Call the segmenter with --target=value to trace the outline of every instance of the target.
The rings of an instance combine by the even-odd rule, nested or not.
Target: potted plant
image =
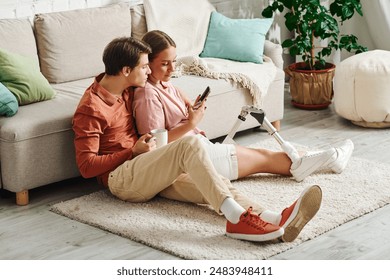
[[[330,56],[333,50],[344,50],[357,53],[367,51],[367,48],[362,46],[357,43],[357,37],[353,35],[341,35],[339,26],[345,21],[353,17],[356,12],[362,16],[363,15],[360,0],[330,0],[325,2],[320,0],[274,0],[263,10],[262,15],[267,18],[273,17],[276,11],[283,12],[286,8],[285,19],[285,25],[289,31],[295,32],[295,37],[291,39],[287,39],[282,42],[282,47],[289,49],[290,55],[294,56],[301,55],[303,62],[294,63],[288,66],[285,71],[290,77],[290,91],[292,98],[292,102],[294,106],[305,109],[320,109],[327,108],[331,102],[333,95],[333,80],[335,65],[326,61],[325,58]],[[329,3],[329,8],[325,5]]]

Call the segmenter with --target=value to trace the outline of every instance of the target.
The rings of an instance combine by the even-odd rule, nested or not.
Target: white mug
[[[153,129],[152,131],[151,129],[151,134],[154,138],[155,136],[156,146],[158,148],[159,148],[167,144],[168,142],[168,131],[165,129]]]

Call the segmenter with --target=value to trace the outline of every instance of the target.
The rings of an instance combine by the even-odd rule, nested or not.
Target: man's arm
[[[103,129],[102,125],[105,125],[96,117],[88,115],[81,112],[76,112],[73,121],[73,129],[75,133],[75,141],[74,139],[76,154],[76,161],[80,172],[83,177],[88,178],[99,176],[113,170],[127,160],[131,159],[133,156],[133,152],[131,148],[109,154],[99,155],[99,147],[100,137],[103,133]]]

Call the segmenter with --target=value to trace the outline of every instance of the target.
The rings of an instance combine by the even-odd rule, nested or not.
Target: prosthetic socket
[[[225,144],[230,143],[234,143],[233,138],[242,123],[246,120],[246,117],[249,113],[253,117],[259,122],[260,126],[264,128],[269,134],[275,138],[280,145],[283,151],[288,155],[292,162],[298,161],[300,157],[296,149],[289,142],[284,140],[279,134],[273,125],[267,119],[263,110],[256,107],[252,105],[246,105],[242,107],[241,113],[237,116],[239,117],[229,133],[226,137],[223,142]]]

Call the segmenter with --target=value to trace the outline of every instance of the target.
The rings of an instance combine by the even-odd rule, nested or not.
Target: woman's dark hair
[[[150,46],[144,42],[131,37],[121,37],[113,40],[105,47],[103,54],[103,60],[105,67],[105,73],[109,75],[117,75],[122,69],[122,68],[127,66],[133,69],[138,65],[141,53],[151,54],[151,50]]]
[[[149,61],[153,61],[156,56],[162,51],[170,47],[171,46],[176,47],[176,45],[172,38],[164,32],[159,30],[148,31],[142,38],[142,42],[143,41],[150,45],[152,52],[148,54]]]

